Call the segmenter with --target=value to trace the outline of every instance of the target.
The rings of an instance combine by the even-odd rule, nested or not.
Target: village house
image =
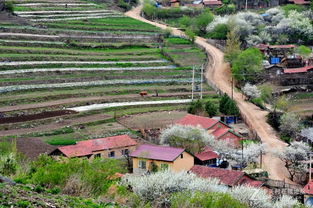
[[[98,157],[105,158],[121,158],[127,156],[136,149],[137,143],[134,139],[131,138],[127,135],[118,135],[120,136],[115,136],[97,139],[86,140],[77,142],[75,145],[71,145],[60,147],[55,150],[49,155],[56,156],[62,156],[70,158],[77,157],[85,157],[91,159]]]
[[[142,174],[148,172],[153,172],[159,170],[163,170],[168,169],[175,172],[184,171],[189,171],[194,164],[194,157],[189,153],[184,150],[186,149],[166,146],[152,145],[148,144],[144,144],[139,146],[133,153],[129,154],[132,158],[133,166],[133,172],[136,174]]]
[[[252,178],[245,173],[240,171],[234,170],[230,170],[218,168],[214,168],[205,166],[196,165],[192,167],[190,171],[199,177],[206,178],[215,178],[219,179],[220,183],[227,186],[231,187],[236,186],[243,186],[241,185],[249,186],[257,188],[259,188],[263,186],[264,182],[260,181],[258,181]]]
[[[209,147],[205,147],[205,149],[201,152],[194,155],[195,157],[195,164],[209,166],[217,166],[218,159],[220,158],[219,155],[210,148]]]
[[[313,182],[311,181],[309,181],[304,187],[302,190],[302,191],[304,194],[304,204],[309,207],[313,206]]]
[[[188,114],[176,122],[177,125],[191,126],[198,127],[198,126],[207,130],[208,133],[212,135],[215,139],[219,140],[223,140],[228,142],[232,145],[236,147],[240,147],[240,141],[242,140],[242,136],[234,132],[232,128],[223,122],[212,118],[205,117],[189,114]]]
[[[247,6],[247,9],[257,9],[271,7],[280,6],[278,5],[283,4],[287,2],[287,0],[269,0],[265,1],[261,0],[235,0],[234,2],[238,10],[239,9],[245,9]]]

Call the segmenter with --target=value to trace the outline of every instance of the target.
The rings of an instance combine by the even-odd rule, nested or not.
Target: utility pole
[[[246,0],[245,3],[245,10],[247,10],[248,6],[248,0]]]
[[[193,65],[192,79],[192,102],[194,98],[194,82],[195,72],[195,68]]]
[[[231,95],[233,101],[234,98],[234,79],[232,75],[231,84]]]
[[[312,152],[308,153],[310,154],[310,161],[309,165],[310,163],[309,170],[309,175],[310,173],[309,178],[309,182],[311,182],[312,178],[312,159],[311,155],[312,157]]]
[[[203,73],[204,67],[202,64],[201,69],[201,80],[200,87],[201,85],[200,99],[204,98],[203,97]]]

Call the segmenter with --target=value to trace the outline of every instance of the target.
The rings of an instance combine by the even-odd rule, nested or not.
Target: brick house
[[[121,158],[128,155],[136,149],[137,142],[131,138],[127,135],[118,135],[120,136],[115,136],[97,139],[93,139],[89,140],[81,141],[78,142],[74,145],[63,146],[58,148],[49,155],[56,156],[64,156],[69,158],[78,157],[85,157],[91,159],[98,157],[105,158]]]
[[[142,174],[148,172],[152,172],[156,170],[168,169],[175,172],[184,171],[188,171],[193,167],[194,163],[194,157],[189,153],[185,151],[185,149],[166,146],[154,145],[145,144],[138,146],[136,150],[129,155],[132,157],[133,165],[133,170],[135,174]]]
[[[204,166],[203,166],[196,165],[191,168],[190,172],[194,173],[195,174],[199,177],[206,178],[215,178],[219,179],[221,184],[231,187],[236,186],[242,186],[242,185],[255,187],[259,188],[263,186],[264,182],[260,181],[258,181],[252,178],[245,173],[240,171],[223,169],[219,168],[215,168]]]
[[[176,122],[177,125],[192,126],[196,127],[198,126],[207,130],[209,134],[213,135],[217,140],[223,140],[228,142],[234,146],[236,147],[240,146],[240,141],[242,140],[242,136],[234,132],[232,128],[223,122],[215,119],[189,114],[186,115],[186,116]]]

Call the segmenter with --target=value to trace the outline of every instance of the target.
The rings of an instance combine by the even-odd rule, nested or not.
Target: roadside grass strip
[[[1,93],[24,90],[36,89],[55,88],[64,88],[68,87],[69,88],[73,87],[92,86],[106,85],[125,84],[130,85],[143,84],[164,83],[190,83],[193,81],[190,79],[152,79],[142,80],[144,79],[137,80],[135,79],[131,80],[127,80],[121,79],[123,80],[109,80],[99,81],[79,82],[64,83],[48,84],[24,85],[20,85],[6,86],[0,87],[0,93]]]
[[[103,13],[111,12],[111,13],[114,11],[110,10],[93,10],[81,11],[77,11],[61,10],[57,10],[55,11],[15,11],[14,13],[20,16],[24,15],[39,14],[39,15],[44,14],[73,14],[77,13],[81,14],[88,13],[96,13],[105,12]]]
[[[92,61],[31,61],[13,62],[0,62],[0,66],[10,66],[29,65],[36,65],[55,64],[73,64],[77,65],[82,64],[101,64],[105,65],[114,64],[137,64],[160,63],[165,63],[169,61],[165,60],[150,60],[148,61],[96,61],[98,62]]]
[[[131,106],[150,105],[170,104],[178,104],[189,103],[193,101],[190,99],[180,99],[178,100],[170,100],[152,101],[148,101],[130,102],[125,102],[98,104],[89,105],[85,106],[81,106],[72,108],[68,108],[65,110],[70,110],[78,112],[83,112],[95,110],[99,110],[107,108],[120,107]]]
[[[50,72],[69,71],[136,71],[151,70],[170,69],[175,69],[176,67],[177,66],[170,65],[168,66],[162,66],[142,67],[137,67],[117,68],[50,68],[34,69],[14,70],[4,71],[0,71],[0,75],[7,75],[12,74],[27,73],[46,72]]]

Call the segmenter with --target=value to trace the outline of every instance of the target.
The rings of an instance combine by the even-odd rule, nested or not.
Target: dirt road
[[[240,110],[242,115],[245,119],[248,126],[257,133],[261,140],[266,146],[267,153],[263,156],[263,164],[268,172],[271,179],[282,180],[287,179],[288,174],[281,160],[273,155],[272,152],[282,149],[287,145],[279,140],[274,130],[266,121],[266,116],[267,112],[261,110],[254,105],[245,101],[243,95],[239,92],[234,91],[234,98]],[[198,36],[195,41],[199,46],[204,48],[210,57],[210,63],[206,69],[206,78],[221,90],[231,96],[231,91],[230,70],[229,65],[225,63],[223,58],[224,54],[219,50],[213,46],[207,43],[205,39]],[[176,28],[172,28],[165,25],[147,20],[140,16],[142,5],[141,5],[124,14],[133,18],[156,26],[163,29],[170,28],[173,35],[185,37],[184,33]]]

